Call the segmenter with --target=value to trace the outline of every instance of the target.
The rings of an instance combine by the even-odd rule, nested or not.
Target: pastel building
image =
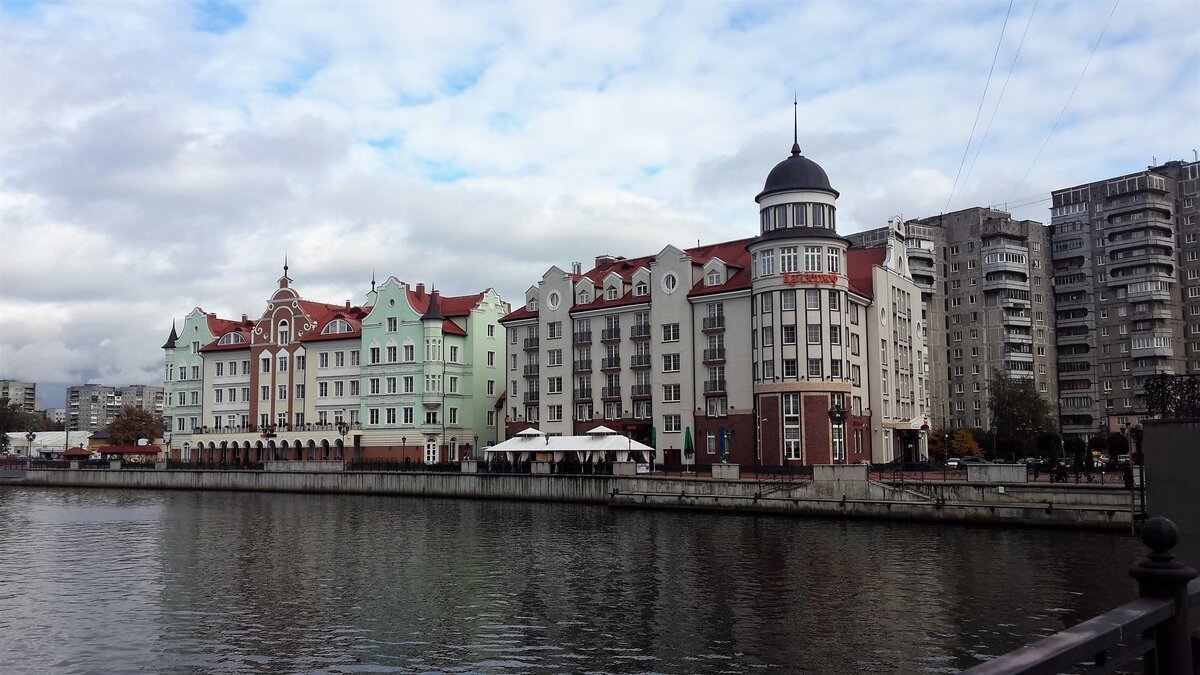
[[[902,232],[883,248],[855,252],[835,229],[837,194],[823,170],[794,144],[791,155],[772,169],[758,197],[760,229],[755,237],[686,249],[668,245],[654,255],[636,258],[598,256],[592,269],[551,267],[526,293],[524,305],[501,320],[508,329],[506,431],[509,436],[531,427],[552,435],[579,435],[602,423],[656,448],[657,462],[709,464],[726,460],[748,466],[781,466],[919,458],[926,454],[927,408],[927,357],[920,290],[911,279]]]
[[[482,445],[497,442],[496,405],[500,392],[503,330],[496,321],[510,309],[493,290],[452,298],[389,278],[376,289],[374,282],[364,305],[320,303],[304,299],[293,287],[286,268],[262,315],[256,320],[224,321],[197,310],[185,320],[184,333],[209,336],[199,347],[167,341],[168,387],[174,394],[168,413],[173,418],[172,455],[186,461],[223,462],[282,460],[412,461],[432,464],[460,459]]]

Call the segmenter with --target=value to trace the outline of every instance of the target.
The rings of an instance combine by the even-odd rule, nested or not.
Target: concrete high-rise
[[[36,384],[5,379],[0,381],[0,398],[7,398],[10,402],[18,404],[24,412],[33,413],[37,408]]]
[[[923,293],[925,323],[928,327],[930,416],[936,424],[954,428],[992,428],[988,400],[988,380],[995,369],[1011,377],[1033,380],[1037,390],[1052,406],[1057,394],[1054,351],[1053,300],[1050,279],[1049,229],[1034,220],[1014,220],[1009,213],[989,208],[976,207],[906,222],[903,228],[911,274]],[[856,247],[880,246],[889,237],[889,227],[847,235]]]
[[[158,386],[134,385],[115,387],[98,384],[87,384],[79,386],[69,387],[67,393],[67,412],[65,423],[68,430],[98,431],[105,428],[126,407],[140,408],[160,416],[163,412],[164,389]]]
[[[1130,174],[1052,191],[1052,236],[1062,428],[1065,435],[1086,439],[1098,432],[1133,426],[1145,411],[1143,383],[1148,375],[1200,373],[1200,195],[1200,162],[1173,161]]]

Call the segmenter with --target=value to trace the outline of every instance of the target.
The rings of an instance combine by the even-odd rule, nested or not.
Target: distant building
[[[67,417],[67,412],[65,408],[47,408],[44,412],[46,419],[52,422],[61,424],[64,423]]]
[[[1200,173],[1200,162],[1171,161],[1142,171],[1052,191],[1053,268],[1058,334],[1058,373],[1063,434],[1085,439],[1096,433],[1134,427],[1145,413],[1143,382],[1154,374],[1200,374]]]
[[[14,380],[0,380],[0,398],[8,398],[10,402],[17,403],[25,412],[33,413],[37,410],[38,402],[35,383],[22,382]]]
[[[913,277],[922,290],[928,327],[930,416],[939,427],[992,429],[987,383],[994,369],[1011,377],[1032,380],[1038,392],[1054,410],[1057,393],[1054,344],[1054,291],[1051,284],[1049,229],[1035,221],[1013,219],[1009,213],[989,208],[974,207],[947,214],[907,221],[903,230]],[[889,240],[887,227],[848,235],[855,246],[872,247]]]
[[[96,384],[77,385],[67,389],[67,410],[65,423],[70,430],[98,431],[105,428],[126,407],[145,409],[155,415],[162,415],[164,391],[162,387],[143,385],[130,385],[119,387]]]
[[[668,245],[656,254],[633,258],[598,256],[592,269],[551,267],[527,292],[524,305],[501,320],[508,330],[506,432],[509,438],[531,427],[549,435],[577,436],[602,424],[655,448],[658,462],[711,464],[725,459],[749,467],[918,459],[927,455],[926,349],[920,290],[912,279],[902,235],[889,235],[879,250],[853,250],[835,228],[837,193],[821,167],[801,154],[795,143],[791,155],[772,169],[758,197],[760,232],[749,238],[684,249]]]

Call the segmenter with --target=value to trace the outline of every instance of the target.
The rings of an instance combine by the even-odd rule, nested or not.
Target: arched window
[[[285,320],[281,320],[278,325],[277,329],[278,343],[280,345],[287,345],[290,341],[290,328],[289,323]]]
[[[647,283],[643,281],[639,281],[635,286],[634,294],[637,296],[644,296],[648,294],[648,287]]]
[[[618,290],[616,286],[609,286],[606,290],[606,300],[614,300],[618,299]]]
[[[240,344],[245,344],[246,341],[243,335],[237,332],[231,332],[221,337],[217,344],[223,345]]]
[[[586,290],[579,293],[579,304],[586,304],[590,302],[590,294]]]
[[[346,320],[340,318],[329,322],[322,330],[321,334],[325,335],[345,333],[350,333],[352,330],[349,324]]]
[[[706,283],[709,286],[721,285],[722,281],[722,276],[720,270],[715,269],[708,271]]]

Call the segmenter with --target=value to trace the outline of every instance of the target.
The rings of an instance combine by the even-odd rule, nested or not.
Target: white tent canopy
[[[517,433],[514,437],[484,449],[489,458],[503,457],[514,463],[534,458],[538,453],[551,453],[554,461],[561,461],[572,453],[579,462],[603,460],[610,451],[616,454],[616,461],[629,461],[630,454],[637,453],[648,459],[653,451],[652,447],[645,445],[604,426],[598,426],[582,436],[551,436],[533,428]]]

